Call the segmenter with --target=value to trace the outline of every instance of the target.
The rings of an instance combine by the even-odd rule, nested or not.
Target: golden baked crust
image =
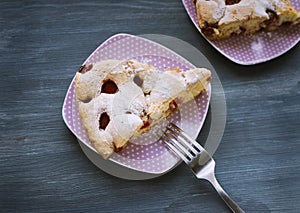
[[[234,34],[252,34],[263,29],[269,31],[277,29],[280,26],[286,24],[298,24],[300,21],[300,12],[293,8],[289,0],[196,0],[195,4],[196,8],[198,23],[202,33],[210,40],[214,40],[227,38]]]
[[[210,79],[211,72],[204,68],[197,68],[186,71],[178,69],[167,69],[162,72],[150,65],[131,60],[126,61],[112,60],[107,60],[85,65],[80,68],[76,74],[75,81],[75,91],[77,104],[82,123],[92,144],[95,148],[104,158],[108,158],[113,152],[122,150],[128,141],[135,138],[172,113],[177,107],[177,103],[185,103],[201,93],[208,86]]]

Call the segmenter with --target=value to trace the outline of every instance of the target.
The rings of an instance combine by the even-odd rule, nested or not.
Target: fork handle
[[[214,176],[208,180],[213,186],[216,190],[220,196],[225,202],[230,209],[235,213],[245,213],[245,211],[239,207],[237,203],[232,200],[229,196],[224,190],[219,183],[215,177]]]

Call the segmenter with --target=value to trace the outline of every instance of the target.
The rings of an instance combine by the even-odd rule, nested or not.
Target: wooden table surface
[[[256,65],[244,66],[233,63],[215,50],[199,33],[189,19],[180,0],[142,1],[79,1],[75,0],[70,3],[63,1],[19,1],[1,0],[0,5],[0,65],[1,69],[0,88],[0,172],[0,212],[231,212],[226,206],[208,182],[196,179],[184,163],[163,176],[148,180],[137,181],[121,179],[107,174],[91,163],[83,153],[76,139],[63,122],[61,111],[64,98],[69,85],[77,69],[95,48],[112,35],[122,32],[135,35],[146,34],[160,34],[172,36],[187,42],[201,51],[209,60],[218,74],[224,88],[227,106],[227,122],[222,142],[213,156],[217,163],[216,172],[217,178],[234,200],[247,212],[300,212],[300,132],[300,82],[299,45],[274,60]]]

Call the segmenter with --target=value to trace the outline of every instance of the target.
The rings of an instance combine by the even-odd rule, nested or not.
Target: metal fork
[[[205,179],[209,181],[213,186],[221,197],[232,211],[233,212],[240,213],[244,212],[238,205],[238,204],[234,202],[224,190],[218,182],[215,176],[215,162],[205,149],[197,142],[190,137],[181,129],[174,124],[170,122],[166,130],[161,138],[169,147],[173,151],[190,167],[197,178],[201,179]]]

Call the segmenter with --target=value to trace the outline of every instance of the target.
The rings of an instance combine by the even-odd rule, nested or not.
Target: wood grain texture
[[[145,181],[129,181],[113,177],[101,171],[90,162],[81,151],[76,139],[63,123],[61,109],[65,94],[76,70],[93,50],[102,42],[115,33],[124,32],[138,35],[150,33],[170,35],[188,42],[203,52],[217,71],[224,87],[227,103],[227,124],[222,142],[214,156],[217,163],[216,174],[221,183],[230,195],[248,212],[299,212],[300,184],[300,132],[300,103],[299,46],[295,47],[283,56],[269,62],[252,66],[241,66],[229,61],[210,46],[199,34],[189,19],[180,1],[169,0],[155,1],[75,1],[68,3],[61,1],[0,1],[0,65],[1,69],[0,88],[0,171],[0,212],[230,212],[208,183],[195,178],[185,165],[181,165],[169,173],[161,177]],[[204,131],[208,129],[205,125]]]

